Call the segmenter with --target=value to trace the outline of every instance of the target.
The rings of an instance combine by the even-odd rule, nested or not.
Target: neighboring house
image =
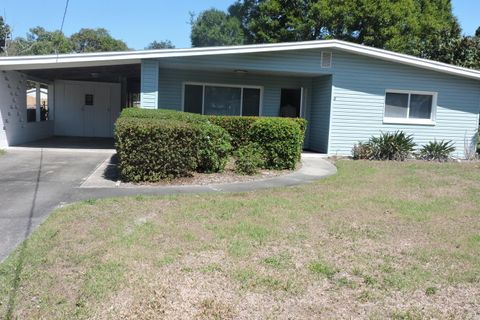
[[[480,106],[480,72],[383,50],[336,40],[223,47],[117,52],[25,57],[0,57],[0,108],[3,127],[0,133],[0,146],[13,145],[53,135],[99,137],[112,136],[115,121],[122,106],[133,106],[140,96],[141,108],[164,108],[209,114],[276,116],[299,116],[308,119],[305,148],[328,154],[349,155],[353,144],[386,131],[402,130],[414,136],[416,142],[421,145],[431,140],[453,140],[457,149],[455,155],[462,158],[465,146],[471,144],[478,126]],[[36,88],[47,87],[50,99],[48,121],[26,122],[26,79],[44,83]]]

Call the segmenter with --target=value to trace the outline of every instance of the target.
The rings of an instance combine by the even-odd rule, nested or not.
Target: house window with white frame
[[[389,123],[434,124],[437,94],[432,92],[406,91],[394,90],[387,90],[385,98],[384,122]]]
[[[253,116],[258,116],[260,113],[262,87],[241,86],[229,85],[208,84],[186,83],[184,85],[183,108],[185,112],[198,113],[208,115]]]

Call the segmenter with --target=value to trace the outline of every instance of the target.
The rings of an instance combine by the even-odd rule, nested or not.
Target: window
[[[48,85],[41,83],[27,80],[26,87],[26,98],[27,118],[27,122],[45,121],[50,119],[49,108]]]
[[[186,112],[198,113],[207,115],[254,116],[258,116],[260,112],[261,98],[261,88],[257,87],[236,86],[209,84],[185,84],[184,88],[183,107]]]
[[[384,123],[430,124],[434,124],[435,116],[436,94],[437,93],[408,91],[386,91],[385,103],[384,118]]]

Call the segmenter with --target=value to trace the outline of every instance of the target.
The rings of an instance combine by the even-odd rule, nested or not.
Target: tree
[[[57,30],[55,31],[47,31],[41,27],[34,27],[36,28],[31,28],[27,34],[26,38],[19,37],[12,41],[9,52],[10,55],[39,55],[61,53],[72,53],[72,44],[68,38],[61,32]]]
[[[145,49],[149,50],[152,49],[174,49],[175,47],[171,41],[169,40],[164,40],[160,41],[154,41],[149,44]]]
[[[7,45],[7,41],[10,37],[11,31],[9,25],[5,23],[3,18],[4,17],[0,16],[0,53],[3,53]]]
[[[103,28],[92,29],[86,28],[82,28],[78,32],[73,34],[70,38],[73,47],[73,51],[78,53],[91,52],[119,51],[125,51],[129,49],[126,43],[121,40],[113,38],[107,30]]]
[[[419,55],[432,46],[430,42],[437,42],[446,35],[452,38],[459,38],[460,31],[457,20],[453,15],[450,0],[288,0],[238,0],[229,9],[229,15],[238,19],[241,23],[246,43],[263,43],[326,39],[339,39],[410,54]],[[432,56],[431,53],[424,54]]]
[[[244,35],[239,20],[235,17],[230,16],[226,13],[222,11],[214,9],[203,11],[196,19],[192,14],[191,23],[191,42],[193,47],[211,46],[234,45],[243,44]]]

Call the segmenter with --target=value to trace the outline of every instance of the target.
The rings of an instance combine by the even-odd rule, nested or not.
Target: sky
[[[190,12],[198,13],[207,9],[214,8],[225,10],[234,0],[139,0],[70,0],[63,30],[67,36],[83,28],[93,28],[102,27],[107,29],[116,38],[123,39],[131,49],[142,49],[155,40],[159,41],[168,39],[178,48],[190,47]],[[55,30],[60,28],[66,0],[0,0],[0,15],[5,16],[7,23],[13,28],[13,37],[24,36],[30,27],[41,26],[48,30]],[[480,24],[480,0],[452,0],[454,14],[459,18],[464,34],[472,35]]]

